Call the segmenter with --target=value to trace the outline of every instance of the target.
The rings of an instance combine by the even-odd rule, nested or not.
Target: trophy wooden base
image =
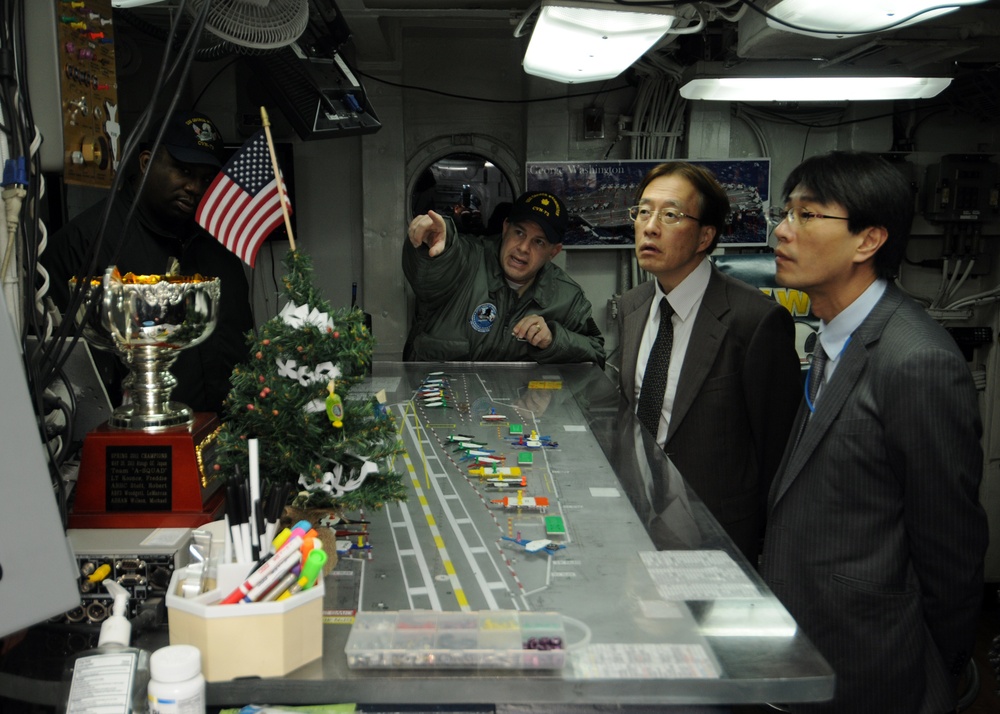
[[[194,528],[222,517],[225,493],[219,478],[208,479],[202,474],[201,461],[208,463],[219,421],[214,413],[196,413],[193,426],[151,431],[113,428],[104,423],[85,437],[79,474],[68,524],[72,528],[138,528],[177,527]]]

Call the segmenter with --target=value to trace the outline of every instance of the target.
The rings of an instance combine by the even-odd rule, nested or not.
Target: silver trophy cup
[[[102,281],[92,280],[77,316],[85,338],[95,347],[116,352],[128,367],[129,374],[124,381],[125,403],[114,410],[109,422],[112,427],[140,430],[156,430],[193,424],[194,414],[188,406],[170,400],[170,395],[177,382],[170,370],[180,351],[201,343],[212,333],[216,324],[221,282],[216,278],[169,276],[121,276],[115,266],[107,269]]]

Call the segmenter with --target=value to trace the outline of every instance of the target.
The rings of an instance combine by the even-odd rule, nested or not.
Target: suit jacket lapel
[[[868,362],[870,346],[878,340],[886,323],[901,302],[901,295],[893,286],[889,286],[883,296],[855,332],[840,358],[834,375],[824,386],[816,405],[816,410],[811,416],[796,447],[794,435],[798,434],[803,420],[809,413],[804,400],[795,423],[784,457],[771,491],[769,501],[772,509],[800,473],[834,422],[855,389]]]
[[[629,313],[624,315],[621,345],[634,345],[633,349],[623,350],[623,361],[621,365],[621,375],[625,400],[634,405],[635,375],[639,347],[648,317],[650,307],[655,291],[654,281],[647,281],[636,289],[645,291],[639,295],[639,301],[634,309]]]
[[[667,443],[676,431],[700,392],[721,348],[728,328],[721,320],[730,309],[726,287],[717,269],[713,264],[711,276],[699,309],[695,317],[692,332],[685,356],[673,405],[667,439]]]

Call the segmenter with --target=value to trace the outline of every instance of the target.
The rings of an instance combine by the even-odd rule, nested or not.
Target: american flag
[[[264,131],[260,130],[239,149],[221,170],[202,198],[196,213],[196,222],[253,268],[259,247],[271,232],[283,222],[281,203]],[[282,195],[285,186],[282,178]]]

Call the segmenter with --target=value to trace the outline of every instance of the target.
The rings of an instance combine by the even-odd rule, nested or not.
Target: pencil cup
[[[217,603],[246,580],[250,564],[221,564],[218,569],[218,580],[215,588],[195,598],[184,598],[181,590],[186,568],[179,569],[174,572],[166,598],[168,613],[170,644],[190,644],[201,650],[203,676],[211,682],[249,676],[270,677],[282,676],[321,657],[323,652],[323,622],[322,615],[324,588],[322,579],[313,587],[280,601],[243,603],[227,605]]]

